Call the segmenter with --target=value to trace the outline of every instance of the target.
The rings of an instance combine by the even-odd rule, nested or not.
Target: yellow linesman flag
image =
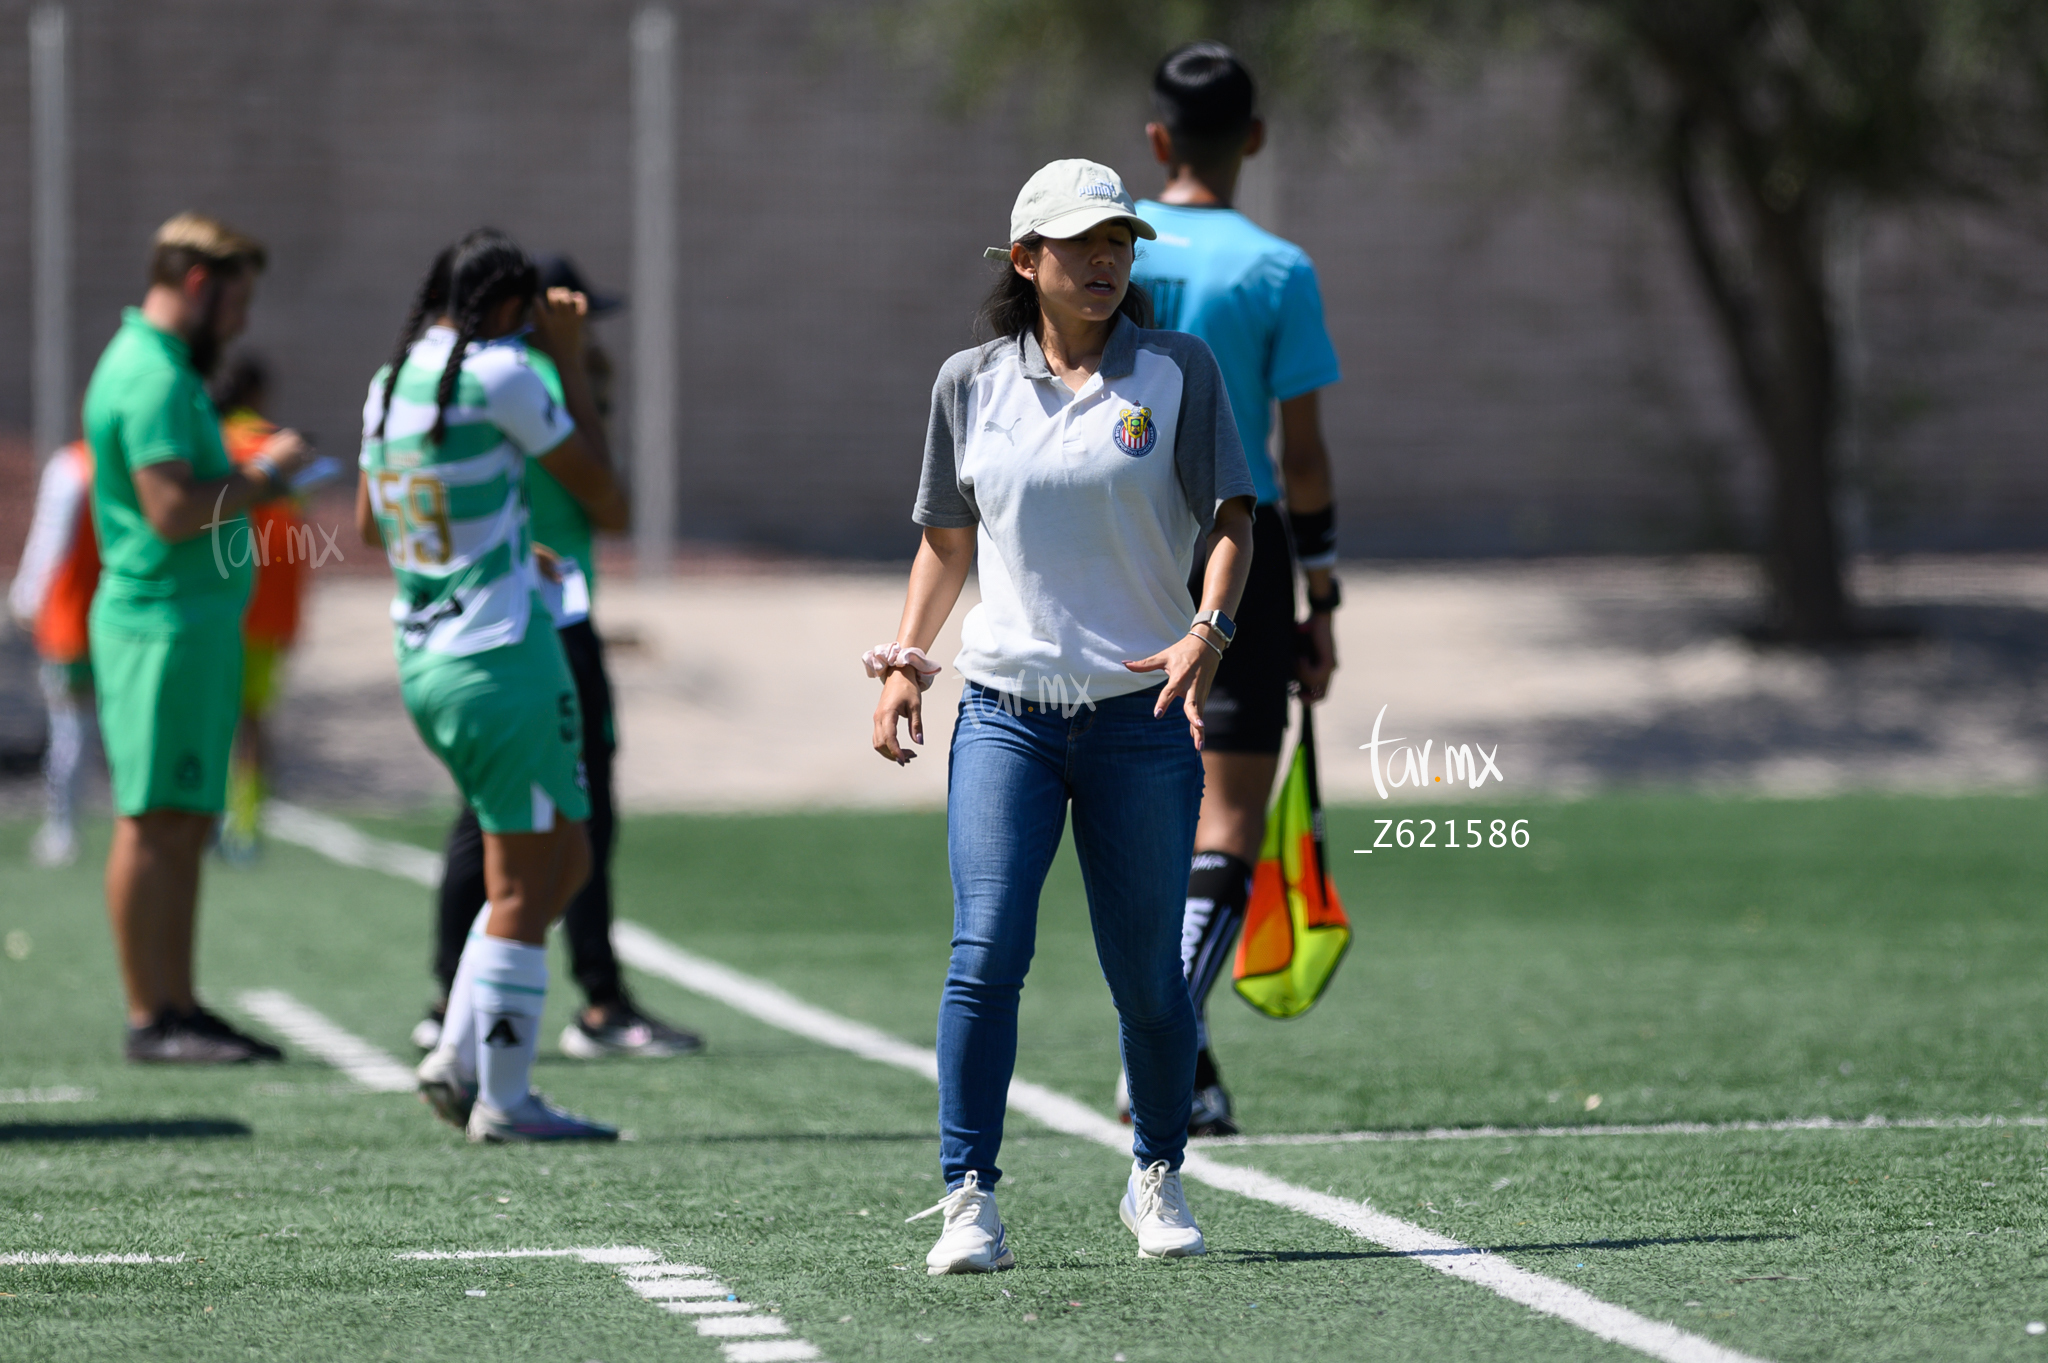
[[[1304,701],[1302,731],[1288,773],[1269,818],[1233,972],[1235,989],[1253,1008],[1280,1020],[1300,1016],[1316,1004],[1336,970],[1352,938],[1349,922],[1325,867],[1323,827],[1310,708]]]

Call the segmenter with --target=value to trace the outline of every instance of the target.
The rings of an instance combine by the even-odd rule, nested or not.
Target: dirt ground
[[[1379,718],[1383,782],[1392,739],[1434,743],[1433,774],[1446,743],[1494,751],[1501,779],[1462,799],[1666,785],[1774,795],[1838,791],[2026,789],[2048,780],[2048,559],[1957,557],[1859,565],[1858,599],[1919,630],[1916,640],[1823,657],[1751,645],[1739,632],[1756,615],[1754,568],[1739,559],[1619,560],[1471,565],[1348,564],[1339,639],[1343,669],[1318,719],[1324,785],[1330,800],[1379,800],[1368,743]],[[877,691],[857,662],[861,649],[890,637],[901,605],[902,573],[765,569],[689,573],[659,584],[606,580],[597,608],[618,692],[621,802],[629,810],[942,805],[946,747],[960,679],[949,667],[930,694],[931,723],[924,755],[901,771],[868,751],[869,717]],[[389,586],[374,576],[332,575],[317,580],[278,726],[282,793],[317,804],[388,810],[452,799],[452,787],[413,734],[399,702],[385,613]],[[40,727],[27,655],[16,637],[0,659],[0,733],[18,753]],[[35,780],[19,763],[0,782],[0,810],[32,806]],[[1391,800],[1449,798],[1434,779],[1425,791],[1390,789]],[[934,656],[951,659],[959,611]]]

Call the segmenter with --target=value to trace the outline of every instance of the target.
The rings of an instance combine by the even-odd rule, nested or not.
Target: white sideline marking
[[[821,1357],[816,1347],[803,1339],[782,1341],[771,1340],[755,1341],[738,1341],[721,1346],[721,1353],[729,1363],[806,1363]]]
[[[657,1262],[661,1256],[655,1251],[638,1247],[588,1247],[584,1248],[448,1251],[419,1251],[400,1254],[397,1259],[416,1261],[453,1261],[487,1259],[561,1258],[574,1257],[593,1264],[643,1264]]]
[[[1998,1115],[1914,1118],[1888,1118],[1873,1114],[1862,1119],[1804,1118],[1764,1121],[1752,1120],[1717,1123],[1599,1124],[1553,1127],[1485,1127],[1226,1136],[1194,1138],[1191,1144],[1198,1148],[1266,1146],[1309,1146],[1360,1143],[1386,1143],[1514,1138],[1722,1134],[1752,1132],[1910,1130],[1927,1129],[1949,1130],[2006,1127],[2048,1127],[2048,1117]]]
[[[681,1315],[701,1315],[739,1313],[755,1311],[759,1309],[748,1303],[724,1300],[659,1300],[654,1303],[669,1312]]]
[[[64,1103],[79,1103],[92,1101],[97,1095],[94,1089],[72,1086],[56,1086],[47,1088],[22,1088],[0,1089],[0,1105],[18,1105]]]
[[[1584,1330],[1667,1363],[1760,1363],[1756,1358],[1594,1297],[1582,1290],[1507,1263],[1496,1256],[1353,1201],[1311,1191],[1191,1150],[1182,1169],[1187,1177],[1220,1189],[1302,1212]],[[904,1042],[875,1028],[806,1003],[780,988],[679,948],[636,923],[614,921],[614,945],[621,959],[786,1031],[936,1081],[936,1051]],[[344,824],[288,806],[306,819],[286,819],[297,834],[276,832],[346,864],[378,869],[426,884],[438,883],[440,859],[422,850],[369,838]],[[1056,1131],[1092,1140],[1129,1155],[1128,1129],[1076,1100],[1027,1081],[1012,1079],[1008,1105]],[[815,1347],[801,1340],[735,1341],[721,1348],[729,1363],[797,1363],[818,1357]]]
[[[437,853],[411,845],[369,836],[340,820],[282,801],[270,800],[263,806],[263,830],[280,841],[300,845],[342,865],[384,872],[429,887],[438,886],[443,875],[443,859]]]
[[[84,1255],[56,1252],[14,1252],[0,1254],[0,1265],[129,1265],[184,1262],[185,1255],[155,1256],[144,1254],[110,1254]]]
[[[621,960],[733,1007],[781,1029],[875,1061],[908,1070],[936,1082],[938,1073],[935,1051],[906,1042],[867,1025],[810,1005],[776,986],[684,950],[635,923],[616,919],[613,926],[614,947]]]
[[[682,1278],[678,1279],[641,1279],[628,1282],[629,1289],[647,1300],[671,1300],[675,1299],[723,1297],[728,1290],[724,1284],[714,1279]]]
[[[380,1092],[413,1092],[418,1085],[414,1072],[380,1049],[344,1029],[283,991],[269,989],[243,991],[236,997],[240,1008],[273,1028],[287,1039],[338,1069],[369,1090]]]
[[[752,1336],[787,1335],[789,1331],[787,1324],[777,1316],[713,1316],[696,1322],[695,1329],[700,1336],[733,1338]]]
[[[452,1261],[535,1258],[575,1258],[587,1263],[613,1266],[630,1291],[674,1315],[701,1317],[693,1322],[697,1335],[734,1341],[720,1346],[728,1363],[801,1363],[822,1358],[816,1346],[801,1338],[763,1339],[758,1337],[789,1335],[787,1321],[750,1303],[724,1299],[733,1296],[729,1287],[701,1265],[664,1263],[656,1251],[641,1246],[450,1251],[415,1251],[395,1256],[406,1261]]]
[[[1228,1164],[1191,1150],[1181,1171],[1188,1178],[1232,1193],[1294,1210],[1331,1224],[1602,1338],[1669,1363],[1758,1363],[1750,1356],[1597,1298],[1577,1288],[1521,1268],[1491,1254],[1348,1199],[1313,1192],[1249,1168]],[[662,976],[776,1027],[935,1079],[936,1053],[887,1036],[868,1026],[801,1002],[780,988],[689,953],[635,923],[617,921],[612,935],[620,958],[637,969]],[[1128,1156],[1130,1130],[1076,1100],[1028,1081],[1013,1079],[1008,1097],[1010,1107],[1052,1129],[1098,1142]]]

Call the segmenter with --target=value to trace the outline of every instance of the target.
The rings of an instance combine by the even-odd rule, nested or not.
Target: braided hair
[[[449,246],[438,252],[428,272],[418,288],[388,364],[382,395],[382,408],[375,435],[378,440],[383,439],[398,376],[405,360],[428,320],[447,308],[450,268],[457,248]]]
[[[529,300],[539,292],[539,274],[530,257],[507,234],[488,228],[474,231],[443,253],[446,260],[445,284],[441,295],[445,312],[455,322],[456,336],[436,389],[436,414],[428,442],[439,445],[446,435],[446,411],[454,399],[461,368],[469,344],[476,339],[488,315],[506,300]],[[409,322],[414,326],[427,315],[441,263],[439,259],[423,283]],[[386,378],[385,413],[387,417],[397,366],[393,365],[393,378]],[[399,363],[414,339],[409,332],[402,340]]]

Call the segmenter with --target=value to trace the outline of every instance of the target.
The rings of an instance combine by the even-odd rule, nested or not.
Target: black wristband
[[[1337,560],[1337,546],[1333,505],[1313,512],[1288,511],[1288,518],[1298,565],[1307,570],[1327,569],[1334,566]]]
[[[1317,597],[1311,589],[1307,599],[1308,608],[1311,614],[1328,614],[1334,612],[1341,604],[1342,596],[1340,582],[1332,576],[1329,580],[1329,590],[1327,596]]]

